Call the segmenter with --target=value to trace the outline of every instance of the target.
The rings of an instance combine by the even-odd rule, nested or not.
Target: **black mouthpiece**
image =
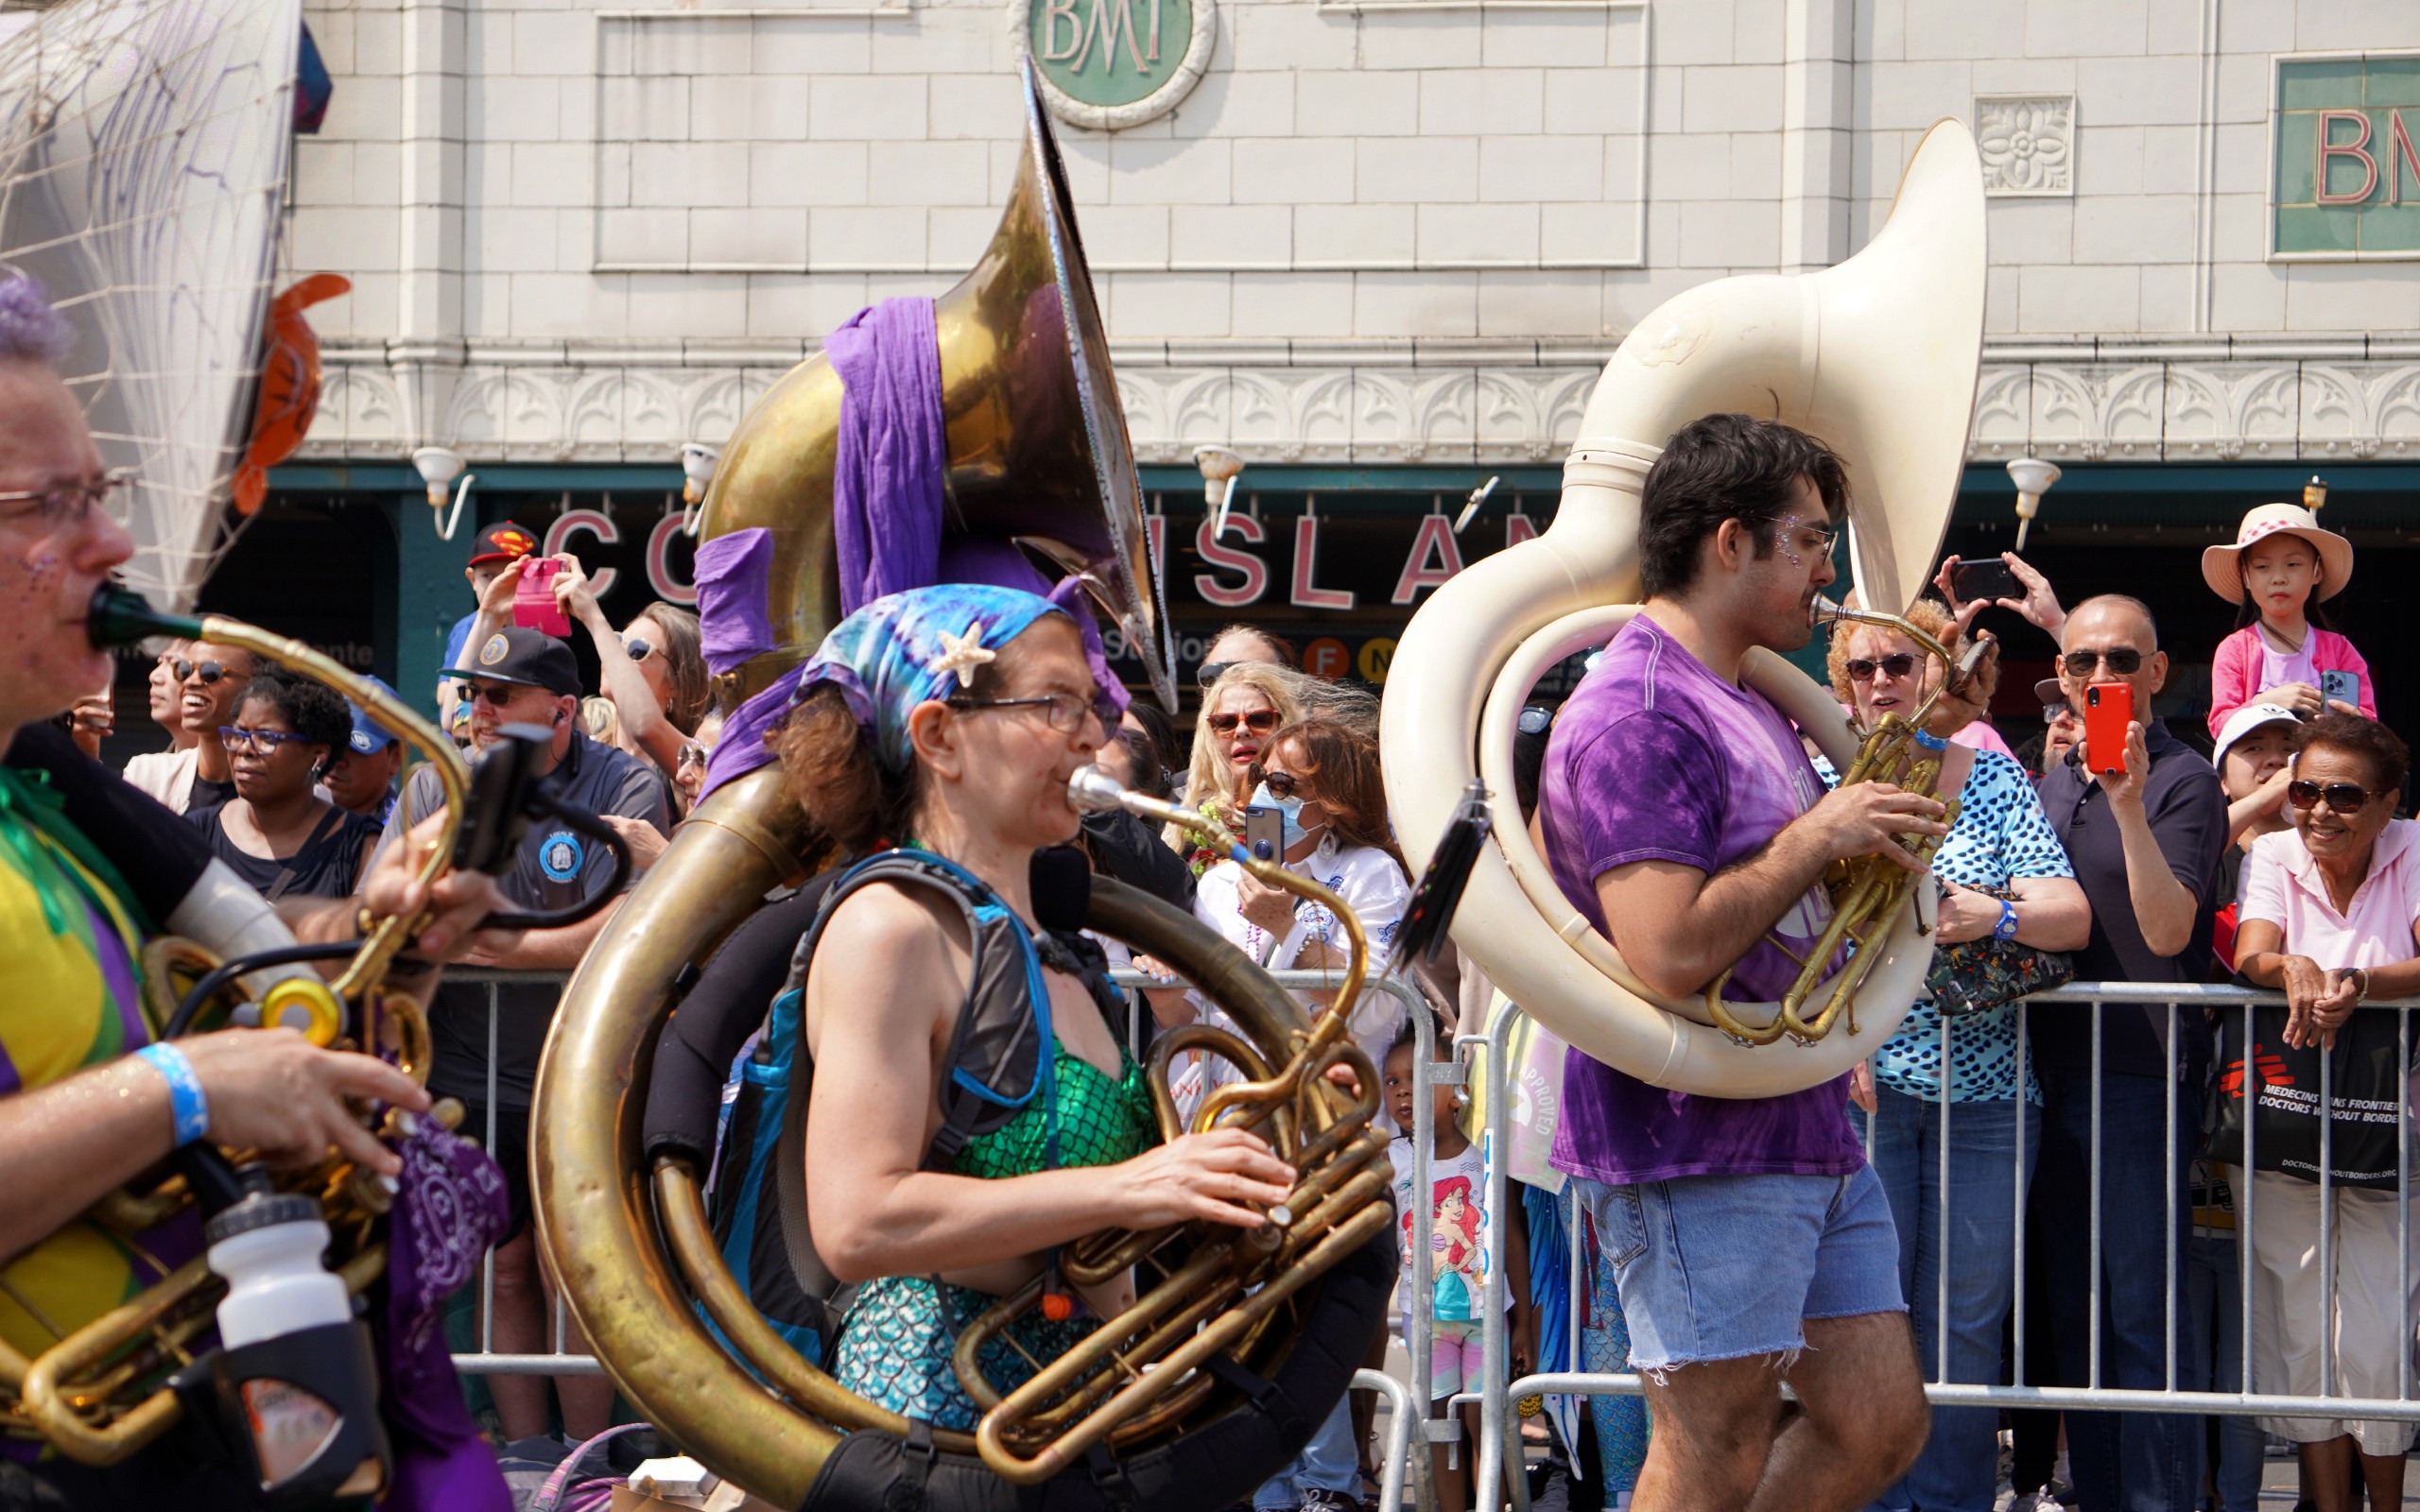
[[[88,611],[87,633],[94,646],[103,649],[132,644],[153,635],[197,640],[202,633],[199,619],[162,613],[138,593],[112,583],[104,583],[95,590]]]

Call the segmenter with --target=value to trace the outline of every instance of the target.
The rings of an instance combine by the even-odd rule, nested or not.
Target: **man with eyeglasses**
[[[2096,1100],[2093,1018],[2083,1007],[2045,1007],[2030,1015],[2028,1034],[2044,1100],[2041,1153],[2031,1196],[2028,1242],[2042,1262],[2056,1377],[2032,1383],[2160,1389],[2165,1383],[2170,1299],[2184,1294],[2187,1175],[2199,1125],[2196,1092],[2212,1054],[2211,1032],[2198,1009],[2170,1014],[2165,1005],[2111,1004],[2100,1011],[2099,1086]],[[2093,684],[2128,687],[2136,716],[2127,734],[2122,774],[2097,773],[2109,755],[2080,744],[2043,774],[2037,792],[2092,907],[2092,934],[2073,960],[2079,982],[2199,983],[2208,971],[2220,862],[2228,838],[2227,803],[2214,768],[2152,713],[2169,668],[2151,611],[2135,598],[2107,594],[2078,605],[2062,626],[2059,682],[2067,703],[2081,715]],[[2201,1486],[2201,1420],[2153,1414],[2067,1413],[2066,1419],[2074,1481],[2085,1506],[2188,1510]],[[2100,1381],[2087,1383],[2094,1296],[2100,1297]],[[2093,1276],[2091,1194],[2097,1170],[2100,1193],[2099,1277]],[[2194,1358],[2189,1316],[2174,1316],[2179,1361]]]
[[[1944,804],[1879,782],[1824,789],[1786,717],[1739,679],[1751,650],[1795,651],[1811,638],[1811,602],[1835,576],[1830,558],[1850,489],[1842,460],[1805,433],[1736,414],[1694,421],[1672,438],[1644,481],[1639,536],[1643,608],[1615,638],[1553,722],[1539,786],[1541,833],[1560,891],[1617,946],[1634,975],[1664,997],[1692,999],[1728,971],[1727,996],[1754,1002],[1778,998],[1832,917],[1821,879],[1834,860],[1875,853],[1916,868],[1900,837],[1945,834]],[[1674,1093],[1572,1052],[1553,1155],[1619,1266],[1619,1296],[1653,1421],[1648,1459],[1632,1505],[1640,1512],[1849,1511],[1883,1491],[1914,1461],[1930,1423],[1899,1279],[1900,1251],[1887,1196],[1847,1116],[1847,1075],[1786,1096],[1736,1099]],[[1785,1382],[1805,1410],[1783,1419]]]
[[[166,1040],[143,989],[146,936],[174,932],[237,953],[290,938],[324,944],[355,938],[355,900],[293,899],[272,910],[214,861],[198,833],[80,751],[48,721],[106,678],[111,657],[93,644],[86,622],[94,591],[132,555],[132,541],[104,507],[112,490],[76,397],[51,368],[73,336],[26,279],[0,277],[0,632],[8,648],[0,666],[0,1169],[8,1173],[8,1200],[0,1205],[0,1343],[30,1356],[129,1300],[156,1272],[199,1252],[190,1219],[144,1235],[120,1235],[85,1216],[96,1202],[166,1162],[172,1149],[205,1139],[285,1167],[316,1165],[336,1145],[371,1171],[394,1177],[403,1162],[363,1126],[349,1099],[423,1111],[430,1100],[399,1071],[369,1056],[318,1049],[293,1029],[233,1028]],[[209,1512],[259,1505],[259,1482],[202,1452],[198,1438],[172,1432],[112,1467],[80,1466],[26,1438],[0,1439],[0,1504]],[[383,914],[411,915],[433,902],[438,919],[413,944],[428,959],[442,959],[502,902],[491,879],[453,872],[424,893],[401,856],[365,880],[367,899]],[[398,973],[389,984],[418,992],[430,978]]]
[[[493,1349],[506,1353],[547,1350],[545,1303],[529,1219],[527,1132],[535,1073],[562,988],[551,981],[495,985],[495,1022],[490,1030],[488,985],[455,982],[440,987],[429,1015],[434,1055],[427,1087],[466,1104],[464,1130],[487,1143],[506,1173],[510,1215],[507,1236],[495,1252]],[[462,660],[475,752],[496,745],[508,724],[549,730],[550,743],[536,764],[560,801],[603,817],[643,821],[664,835],[673,827],[662,782],[645,764],[585,734],[577,716],[580,680],[570,646],[532,629],[509,626],[470,645]],[[607,853],[556,820],[531,823],[500,885],[516,907],[544,911],[567,907],[591,896],[610,875]],[[467,956],[470,966],[562,972],[573,969],[614,914],[610,908],[570,927],[526,932],[509,952]],[[504,1377],[490,1383],[509,1440],[541,1436],[547,1427],[545,1377]],[[600,1432],[609,1424],[612,1383],[596,1377],[560,1377],[554,1381],[565,1431],[574,1442]],[[380,849],[440,805],[441,794],[434,769],[424,765],[407,782]],[[579,1340],[564,1340],[564,1349],[584,1349]]]

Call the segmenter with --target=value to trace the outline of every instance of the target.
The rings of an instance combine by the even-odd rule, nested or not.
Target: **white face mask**
[[[1325,829],[1325,823],[1305,829],[1299,817],[1306,800],[1299,797],[1277,799],[1265,782],[1256,787],[1249,802],[1249,807],[1276,810],[1281,814],[1283,822],[1283,849],[1288,852],[1302,840]]]

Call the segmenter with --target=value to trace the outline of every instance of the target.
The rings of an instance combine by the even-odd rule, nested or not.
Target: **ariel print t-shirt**
[[[1480,1144],[1475,1141],[1454,1158],[1433,1160],[1430,1170],[1431,1263],[1425,1270],[1415,1263],[1412,1143],[1409,1137],[1399,1137],[1390,1143],[1402,1263],[1399,1273],[1398,1308],[1407,1318],[1411,1313],[1410,1284],[1413,1277],[1426,1274],[1431,1290],[1432,1316],[1439,1322],[1468,1322],[1479,1317],[1487,1269],[1484,1162]]]

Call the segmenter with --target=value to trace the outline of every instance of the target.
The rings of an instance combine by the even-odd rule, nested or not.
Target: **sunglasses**
[[[2132,647],[2118,647],[2101,651],[2081,650],[2065,654],[2059,661],[2067,676],[2081,678],[2088,676],[2100,665],[2105,663],[2111,672],[2120,676],[2133,675],[2141,668],[2145,653]]]
[[[178,680],[182,682],[189,679],[198,674],[204,685],[214,685],[224,679],[233,675],[230,669],[218,662],[207,662],[198,663],[179,658],[173,663],[173,670]]]
[[[623,647],[629,659],[634,662],[645,662],[655,650],[650,644],[644,639],[634,637],[623,642]]]
[[[943,700],[949,708],[969,711],[978,711],[1030,707],[1046,709],[1046,719],[1050,729],[1061,734],[1078,734],[1087,717],[1099,720],[1104,728],[1115,728],[1118,716],[1103,702],[1065,692],[1014,698],[984,699],[956,696]]]
[[[1280,721],[1280,714],[1274,710],[1259,710],[1239,715],[1229,712],[1205,715],[1204,723],[1212,732],[1223,736],[1235,734],[1239,726],[1253,734],[1266,734],[1276,729]]]
[[[1197,685],[1206,691],[1219,677],[1236,663],[1231,662],[1208,662],[1201,664],[1197,673]]]
[[[1521,709],[1517,719],[1517,731],[1526,737],[1547,733],[1552,726],[1555,712],[1542,707],[1531,706]]]
[[[693,742],[683,746],[678,753],[677,765],[681,766],[703,766],[707,762],[709,753],[702,745]]]
[[[222,726],[217,729],[222,745],[229,752],[243,751],[265,757],[273,755],[277,747],[290,743],[302,742],[306,738],[299,734],[265,730],[248,730],[233,727]]]
[[[1296,797],[1301,787],[1301,780],[1293,774],[1282,771],[1267,771],[1255,765],[1249,774],[1256,783],[1266,785],[1274,797],[1285,799]]]
[[[2323,785],[2313,782],[2297,780],[2287,784],[2287,799],[2292,806],[2301,810],[2313,810],[2324,799],[2331,811],[2341,815],[2356,813],[2377,795],[2355,783],[2342,782]]]
[[[1844,662],[1843,668],[1850,679],[1858,682],[1870,681],[1878,669],[1895,679],[1909,678],[1918,660],[1913,654],[1896,653],[1877,659],[1851,658]]]
[[[523,689],[513,685],[497,686],[493,685],[465,684],[464,699],[466,705],[483,702],[498,710],[505,709]]]

